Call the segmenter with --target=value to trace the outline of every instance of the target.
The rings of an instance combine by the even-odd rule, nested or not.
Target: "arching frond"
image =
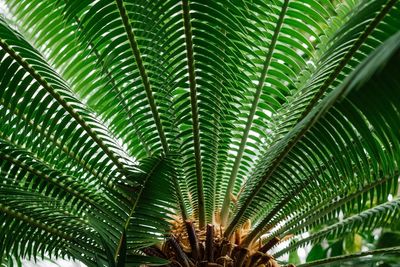
[[[398,220],[399,212],[398,213],[400,201],[398,199],[390,202],[379,205],[370,209],[364,211],[360,213],[349,217],[337,223],[322,229],[310,235],[309,237],[295,241],[286,248],[274,254],[277,258],[287,252],[310,242],[317,242],[318,240],[322,240],[328,236],[335,238],[335,237],[342,236],[346,233],[360,231],[363,229],[372,229],[392,223]]]
[[[360,139],[360,137],[354,137],[358,135],[358,132],[352,133],[354,129],[352,125],[354,122],[349,122],[349,118],[344,120],[340,119],[343,115],[341,110],[336,111],[332,111],[332,115],[326,119],[328,124],[320,127],[325,127],[317,133],[313,133],[309,140],[309,138],[304,138],[305,141],[298,145],[294,146],[302,137],[305,134],[306,130],[300,130],[300,123],[290,132],[284,136],[285,141],[277,141],[268,151],[263,160],[259,163],[258,168],[253,175],[251,184],[244,193],[242,197],[243,201],[237,215],[234,218],[228,231],[229,235],[238,222],[243,222],[244,218],[256,213],[259,208],[254,208],[249,206],[250,203],[259,203],[255,205],[261,205],[269,200],[265,197],[269,194],[259,192],[263,188],[282,188],[282,185],[278,186],[272,186],[273,175],[276,173],[276,178],[277,182],[281,183],[285,181],[284,177],[294,175],[294,177],[301,175],[294,170],[289,170],[300,160],[299,156],[303,161],[308,158],[308,157],[302,154],[310,154],[307,150],[311,149],[315,151],[314,156],[310,156],[308,163],[308,170],[303,167],[296,167],[297,172],[305,172],[305,176],[314,177],[316,172],[326,173],[326,171],[320,170],[318,166],[325,165],[329,165],[333,163],[330,159],[325,158],[329,152],[320,147],[317,144],[323,139],[317,140],[314,138],[323,138],[327,140],[323,142],[330,142],[328,132],[332,135],[332,128],[336,127],[335,122],[341,125],[340,127],[345,128],[351,139],[343,140],[346,137],[341,136],[338,140],[332,141],[337,143],[339,139],[343,142],[352,143],[353,139]],[[270,199],[286,199],[286,202],[294,197],[292,193],[299,190],[295,189],[293,191],[285,189],[280,196],[275,196]],[[353,176],[353,170],[350,164],[346,164],[342,159],[339,166],[346,169],[344,173],[347,176]],[[336,158],[337,153],[342,154],[343,148],[339,150],[337,146],[332,146],[327,149],[335,149],[337,152],[331,152]],[[337,166],[333,167],[332,165],[332,173],[328,174],[338,178],[339,173],[337,170]],[[390,6],[390,3],[380,4],[378,11],[378,15],[383,10],[387,10],[384,7]],[[296,150],[296,159],[288,155],[292,148]],[[365,163],[366,156],[362,156],[358,161],[364,162],[368,167],[368,163]],[[296,189],[296,185],[300,187],[299,182],[291,181],[291,183]],[[351,30],[348,34],[347,38],[351,38],[354,34]],[[360,11],[359,18],[364,17],[364,14]],[[351,44],[348,49],[355,48]],[[342,54],[345,49],[339,49]],[[254,198],[258,195],[259,197],[256,201]],[[366,170],[362,172],[370,173],[371,172]],[[348,158],[354,155],[348,154]],[[323,79],[318,78],[319,81],[323,81]],[[321,153],[326,154],[322,157]],[[345,111],[349,113],[354,111]],[[296,105],[300,107],[304,105]],[[346,144],[344,143],[341,147],[342,147]],[[354,18],[358,18],[356,15]],[[366,26],[367,29],[370,26]],[[346,161],[349,163],[352,161]],[[390,36],[389,31],[388,34]]]
[[[348,188],[356,187],[374,179],[373,174],[381,174],[396,177],[396,168],[398,160],[395,152],[398,146],[396,138],[391,138],[388,143],[388,136],[394,137],[397,130],[391,114],[399,114],[396,110],[397,104],[394,95],[398,87],[398,82],[393,75],[397,70],[394,63],[399,49],[396,45],[399,35],[393,37],[363,64],[356,69],[352,77],[344,84],[329,95],[319,106],[320,111],[317,109],[298,125],[292,133],[287,135],[285,139],[290,140],[291,150],[287,154],[290,165],[296,162],[291,153],[298,147],[311,158],[308,162],[312,164],[312,160],[319,158],[322,162],[326,162],[321,153],[313,156],[317,149],[326,149],[325,156],[332,154],[337,161],[360,162],[356,168],[335,162],[331,165],[325,164],[326,170],[316,173],[310,173],[311,180],[303,180],[297,174],[298,180],[292,180],[293,195],[288,198],[282,198],[278,203],[247,238],[248,243],[266,227],[270,227],[269,222],[277,213],[286,211],[282,207],[293,201],[299,202],[311,193],[316,196],[320,195],[326,197],[330,195],[329,190],[322,192],[316,186],[323,183],[331,183],[334,191],[340,190],[341,186]],[[345,149],[343,139],[346,135],[339,135],[330,124],[336,119],[342,121],[341,125],[349,125],[345,129],[358,138],[359,144],[353,144],[351,154]],[[392,127],[381,128],[380,121],[392,120]],[[373,95],[377,92],[376,88],[381,88],[379,100]],[[331,178],[342,179],[340,183],[333,184]],[[323,173],[330,173],[329,180],[324,180]],[[297,136],[300,132],[303,136],[296,140],[293,136]],[[365,162],[363,158],[373,158],[371,162]],[[382,105],[386,106],[386,109],[373,108]],[[335,115],[334,119],[329,115],[332,109]],[[393,112],[388,111],[389,106],[394,108]],[[311,143],[314,150],[307,148]],[[278,143],[278,149],[285,149]],[[311,164],[307,169],[314,170]],[[291,167],[285,163],[284,167]],[[264,197],[271,193],[264,193]],[[338,99],[344,99],[337,103]],[[338,115],[343,116],[342,120]],[[319,139],[314,138],[319,135]],[[272,183],[274,178],[270,178]]]

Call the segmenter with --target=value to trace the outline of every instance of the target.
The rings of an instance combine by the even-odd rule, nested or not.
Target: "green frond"
[[[320,227],[333,220],[342,214],[352,214],[360,212],[368,207],[371,207],[377,204],[386,202],[389,192],[395,195],[397,191],[397,175],[393,177],[386,177],[375,181],[360,188],[353,188],[354,193],[349,194],[349,192],[342,193],[344,196],[340,196],[341,192],[338,190],[336,197],[332,196],[326,199],[321,199],[319,205],[311,206],[304,208],[298,208],[295,215],[293,216],[282,226],[269,233],[269,237],[264,242],[266,243],[276,236],[280,236],[280,238],[294,234],[300,234],[311,229]],[[286,219],[284,215],[276,217],[269,223],[270,227]],[[290,209],[292,207],[285,207],[286,209]]]
[[[203,181],[202,159],[201,155],[200,142],[199,113],[197,91],[197,87],[195,69],[195,63],[193,47],[193,41],[191,19],[189,1],[187,0],[182,0],[182,6],[183,20],[185,37],[186,49],[187,62],[189,79],[190,97],[192,120],[193,144],[195,161],[197,196],[197,204],[198,212],[197,216],[199,221],[199,225],[201,229],[204,229],[206,221],[205,215]]]
[[[0,246],[1,255],[14,255],[17,259],[18,257],[31,258],[42,257],[46,254],[51,255],[56,254],[61,256],[70,255],[67,251],[84,252],[85,256],[80,258],[84,263],[87,259],[87,255],[97,253],[102,254],[102,249],[95,244],[97,238],[95,230],[90,226],[88,221],[82,220],[77,211],[65,206],[63,202],[54,197],[47,197],[42,194],[33,192],[27,192],[25,188],[6,185],[3,184],[0,188],[0,209],[2,214],[1,219],[2,228],[1,231],[2,238]],[[67,211],[69,208],[71,212]]]
[[[309,113],[314,105],[328,92],[343,81],[344,77],[349,74],[351,70],[361,62],[363,58],[381,43],[397,31],[399,23],[396,15],[399,7],[394,1],[390,2],[384,1],[361,1],[357,4],[353,3],[345,4],[340,4],[337,10],[339,15],[331,18],[330,25],[324,32],[324,36],[321,37],[321,42],[316,44],[317,48],[313,56],[307,63],[307,67],[296,77],[295,88],[296,88],[286,104],[273,115],[268,125],[268,130],[273,136],[266,139],[265,148],[261,149],[263,154],[267,153],[269,147],[283,137],[292,127]],[[262,165],[262,156],[260,161],[254,166]]]
[[[128,102],[121,94],[120,86],[109,69],[109,60],[105,60],[92,42],[85,44],[90,47],[89,51],[81,50],[78,35],[83,28],[77,15],[71,21],[65,22],[63,16],[64,1],[53,2],[39,1],[28,2],[14,1],[10,1],[12,5],[12,12],[19,18],[22,23],[22,29],[31,29],[25,34],[30,36],[30,40],[34,43],[43,51],[51,51],[51,53],[46,53],[46,56],[71,84],[72,89],[84,99],[86,99],[89,106],[95,110],[106,121],[110,121],[109,127],[118,137],[122,139],[128,144],[128,148],[133,155],[140,158],[145,152],[148,156],[150,152],[149,146],[145,141],[142,133],[133,119],[132,111],[128,107]],[[119,105],[124,106],[120,113],[115,111]],[[47,13],[53,14],[50,17],[42,16]],[[28,8],[32,12],[25,12]],[[63,54],[58,52],[63,50]],[[130,127],[125,127],[127,123]]]
[[[174,198],[170,199],[174,194],[172,181],[168,178],[175,174],[173,165],[162,159],[148,160],[139,165],[141,169],[145,170],[149,173],[137,176],[143,182],[143,186],[137,187],[136,183],[125,183],[118,185],[126,196],[116,195],[111,192],[104,191],[100,195],[82,181],[78,183],[75,179],[50,168],[41,163],[26,152],[14,148],[2,140],[0,151],[3,184],[0,187],[0,193],[2,210],[11,224],[21,217],[26,222],[25,213],[33,213],[42,219],[36,219],[33,225],[60,237],[75,240],[77,235],[81,237],[74,242],[82,242],[83,234],[87,235],[92,238],[99,234],[94,240],[85,242],[89,244],[94,243],[101,246],[100,239],[105,237],[110,245],[114,242],[116,247],[119,238],[118,229],[124,227],[127,231],[129,249],[135,251],[140,248],[153,244],[162,239],[165,232],[169,227],[169,223],[166,219],[176,207]],[[37,256],[34,249],[27,254],[19,254],[19,239],[6,239],[8,245],[1,250],[1,255],[8,255],[10,246],[15,247],[15,255]],[[95,260],[96,253],[84,252],[85,257],[90,255],[89,259],[82,258],[67,246],[59,248],[63,252],[56,254],[72,256],[83,261],[88,260]],[[36,246],[42,246],[40,242],[47,242],[46,239],[32,239]],[[74,229],[83,223],[85,232],[81,233]],[[126,212],[128,202],[132,202],[129,215]],[[158,197],[156,202],[152,195],[157,192]],[[132,198],[132,200],[123,202],[123,198]],[[58,229],[53,229],[48,225],[56,225]],[[135,258],[137,252],[130,255]],[[147,220],[153,222],[144,224]],[[101,250],[98,255],[104,255]],[[145,175],[146,179],[140,178]],[[54,244],[49,242],[50,247]]]
[[[151,154],[158,152],[161,144],[164,150],[168,151],[166,136],[171,129],[171,119],[165,115],[161,117],[155,103],[159,103],[159,108],[169,106],[168,94],[153,84],[152,75],[153,69],[147,67],[155,65],[155,51],[147,54],[148,50],[143,47],[147,42],[147,33],[136,27],[153,20],[153,24],[158,21],[156,14],[142,21],[141,11],[155,8],[148,4],[141,5],[127,1],[100,1],[93,5],[83,5],[79,2],[69,1],[63,8],[68,23],[76,16],[79,20],[79,43],[84,47],[91,45],[90,50],[96,49],[100,56],[99,60],[104,61],[110,75],[116,83],[111,90],[100,95],[93,95],[87,100],[98,106],[104,101],[109,102],[116,90],[119,96],[125,104],[130,114],[131,119],[143,141],[149,146]],[[102,108],[106,115],[117,111],[118,102]],[[140,54],[146,54],[145,58]],[[115,110],[109,108],[113,106]],[[89,94],[88,90],[85,95]]]
[[[3,167],[2,169],[5,173],[8,167],[8,171],[7,176],[15,177],[14,182],[42,191],[46,191],[51,194],[57,195],[61,191],[79,199],[89,204],[95,204],[92,200],[93,196],[91,193],[95,190],[88,188],[84,190],[78,187],[84,187],[82,183],[74,183],[74,179],[57,170],[52,169],[39,160],[34,158],[33,156],[26,152],[13,146],[5,141],[0,140],[0,156]],[[56,187],[59,190],[55,190]]]
[[[127,246],[129,250],[136,250],[153,245],[163,239],[165,233],[169,227],[169,220],[172,221],[172,217],[173,211],[178,209],[176,203],[180,203],[178,192],[174,192],[174,184],[171,178],[176,175],[173,163],[173,156],[165,158],[148,158],[142,161],[139,166],[144,173],[138,178],[143,182],[143,186],[132,188],[129,183],[120,185],[127,192],[137,191],[137,196],[133,197],[130,211],[121,227],[126,231]],[[121,246],[120,242],[114,255],[117,258]],[[157,199],[153,198],[156,193]],[[122,234],[119,240],[121,243]]]
[[[303,179],[298,180],[300,170],[306,173],[306,176],[313,177],[317,171],[326,176],[328,171],[331,178],[324,180],[332,185],[333,178],[338,178],[341,171],[344,176],[354,177],[354,171],[350,165],[351,160],[344,160],[342,155],[345,145],[365,138],[360,136],[359,129],[356,132],[354,123],[359,123],[364,121],[364,110],[357,111],[359,107],[355,107],[351,104],[343,111],[336,108],[332,108],[331,115],[326,115],[326,119],[321,123],[309,116],[309,125],[316,123],[316,132],[310,133],[308,138],[302,136],[306,134],[307,130],[303,127],[307,120],[305,119],[297,125],[279,141],[275,142],[264,157],[262,161],[258,164],[258,168],[252,176],[251,184],[247,186],[246,190],[242,199],[241,207],[232,222],[228,232],[229,234],[237,224],[250,216],[260,209],[248,205],[253,202],[259,207],[268,201],[284,199],[280,207],[293,198],[293,192],[297,192],[299,188],[306,185]],[[351,154],[346,153],[345,157],[351,159],[355,162],[360,161],[363,165],[358,164],[361,172],[366,174],[369,179],[371,172],[366,161],[367,157],[360,147],[356,153],[354,148]],[[262,188],[278,188],[286,187],[285,191],[273,196],[275,192],[262,191]],[[341,128],[345,128],[349,139],[344,136],[339,136],[337,132]],[[306,162],[307,169],[298,165],[300,159]],[[327,170],[317,170],[315,166],[320,166],[324,164]],[[345,119],[346,113],[353,117],[353,113],[360,117],[356,119],[354,117]],[[337,162],[332,162],[328,155],[334,155]],[[289,182],[292,185],[293,191],[287,190]],[[359,155],[360,159],[353,159],[354,153]],[[362,124],[358,127],[365,129],[366,125]],[[322,141],[326,146],[321,146],[317,145]],[[274,181],[281,183],[281,185],[273,185]],[[359,120],[360,122],[348,121],[352,119]],[[332,140],[335,135],[336,131],[337,140]],[[340,125],[339,129],[335,125],[336,123]],[[376,166],[373,171],[377,173]],[[360,143],[355,147],[362,146]],[[282,183],[288,184],[284,187]],[[392,32],[388,32],[389,37]],[[288,177],[293,177],[288,181]],[[384,141],[386,137],[382,136]],[[344,186],[343,182],[339,183]],[[248,214],[243,217],[244,213]],[[271,195],[271,198],[266,196]],[[303,105],[296,105],[300,107]]]
[[[275,257],[279,257],[284,254],[308,243],[314,243],[320,241],[329,236],[333,238],[340,236],[343,236],[347,233],[353,233],[367,229],[371,230],[378,227],[398,221],[399,219],[400,200],[397,199],[390,202],[384,203],[347,218],[313,233],[308,237],[294,241],[286,248],[279,251],[274,254]]]
[[[143,63],[141,54],[131,25],[127,11],[124,5],[123,0],[115,0],[118,7],[119,13],[121,17],[129,42],[133,54],[145,89],[147,99],[149,103],[152,115],[153,116],[163,149],[165,153],[168,153],[168,146],[164,131],[160,119],[160,115],[159,115],[150,84],[149,78]]]
[[[107,131],[90,112],[86,110],[81,102],[74,97],[68,86],[54,71],[44,60],[40,54],[23,39],[23,37],[10,28],[5,24],[4,20],[0,20],[1,34],[0,44],[2,48],[3,66],[8,72],[2,71],[3,75],[8,73],[8,76],[3,77],[2,84],[2,95],[19,93],[12,98],[8,97],[3,98],[4,106],[10,105],[14,108],[17,107],[22,113],[27,107],[29,99],[31,105],[33,96],[41,104],[31,108],[36,109],[34,120],[39,121],[46,125],[51,122],[53,127],[57,125],[57,122],[62,121],[70,127],[69,132],[64,129],[63,138],[71,137],[75,134],[86,135],[98,146],[98,150],[103,152],[110,159],[112,166],[107,168],[115,168],[126,175],[129,170],[124,164],[130,161],[127,155],[124,154],[117,142],[105,134]],[[25,84],[20,85],[19,80],[14,79],[10,81],[11,75],[18,69],[22,76],[24,71],[26,76]],[[27,84],[30,88],[30,91],[26,90],[22,90]],[[58,115],[51,119],[51,115],[55,113]],[[67,122],[65,117],[70,117]],[[49,118],[45,118],[46,112]],[[12,101],[12,103],[4,102],[6,101]],[[32,110],[29,115],[33,114]],[[38,86],[40,89],[38,93]]]
[[[311,68],[301,76],[296,86],[297,90],[288,104],[276,114],[274,120],[276,124],[271,126],[278,138],[284,136],[296,123],[301,121],[312,109],[325,94],[335,88],[369,53],[397,31],[396,25],[400,23],[395,15],[399,7],[397,1],[386,1],[384,0],[371,2],[367,1],[362,1],[346,16],[351,18],[347,21],[343,20],[343,25],[334,32],[331,32],[328,39],[321,43],[318,52],[311,63],[316,66]]]
[[[354,71],[353,75],[342,85],[335,90],[319,104],[317,108],[299,124],[281,141],[276,144],[276,150],[271,150],[281,155],[285,152],[284,158],[279,159],[283,162],[274,169],[269,169],[264,177],[267,185],[256,185],[253,206],[247,206],[250,210],[262,204],[269,197],[279,198],[274,208],[270,210],[262,221],[246,239],[248,243],[257,235],[261,233],[275,215],[280,212],[286,212],[282,208],[290,202],[303,203],[331,197],[331,193],[344,188],[354,188],[374,180],[374,176],[395,176],[398,162],[397,154],[398,144],[395,134],[397,130],[395,120],[392,114],[396,114],[397,98],[393,96],[398,88],[398,82],[393,74],[398,70],[394,63],[398,50],[396,43],[400,35],[396,34]],[[286,172],[293,173],[291,179],[287,179],[287,192],[293,192],[283,197],[273,192],[265,191],[269,188],[277,188],[274,171],[278,177]],[[303,169],[312,180],[308,180],[294,172],[295,168],[299,169],[299,157],[311,159],[305,161],[308,165],[307,169]],[[350,138],[346,141],[346,135],[342,135],[332,124],[336,120],[340,121],[343,128],[347,131]],[[318,184],[330,184],[332,190],[320,191]],[[380,122],[390,120],[392,127],[382,128]],[[316,169],[312,166],[321,166],[320,162],[324,163],[325,170]],[[353,143],[350,153],[345,144]],[[374,94],[379,91],[375,88],[380,88],[379,100]],[[308,199],[309,194],[316,196],[313,200]],[[355,167],[344,162],[355,163]],[[330,155],[334,155],[334,160],[329,159]],[[270,158],[274,159],[276,155],[272,154]],[[378,110],[383,105],[387,108]],[[391,143],[387,139],[391,135]],[[364,160],[371,157],[371,161]],[[323,154],[319,152],[323,148]],[[280,183],[284,181],[278,178]],[[389,107],[393,108],[390,113]]]

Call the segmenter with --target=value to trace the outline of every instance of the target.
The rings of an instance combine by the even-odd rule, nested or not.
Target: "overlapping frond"
[[[172,177],[176,175],[173,156],[168,158],[149,158],[142,161],[140,167],[143,172],[140,179],[144,182],[144,186],[137,188],[134,187],[130,189],[139,190],[139,197],[134,197],[130,211],[129,217],[126,219],[124,227],[126,229],[127,241],[127,247],[131,250],[136,250],[144,248],[164,239],[166,233],[169,228],[170,223],[173,219],[171,216],[174,210],[178,210],[177,204],[181,196],[174,189],[174,185]],[[121,185],[129,193],[131,184]],[[157,193],[157,198],[154,198],[154,193]]]
[[[351,18],[347,21],[344,19],[341,26],[334,31],[335,27],[327,30],[327,39],[319,45],[316,57],[311,62],[314,66],[310,68],[302,75],[297,84],[297,91],[287,105],[276,114],[274,119],[275,125],[271,126],[275,136],[273,141],[283,136],[298,122],[306,116],[325,94],[340,84],[347,75],[368,55],[378,46],[398,30],[399,21],[396,15],[399,7],[396,1],[360,1],[346,16]]]
[[[74,253],[78,253],[83,250],[87,254],[97,254],[102,255],[102,248],[96,245],[96,232],[89,224],[73,211],[69,212],[57,198],[48,197],[38,193],[28,192],[23,188],[16,188],[14,183],[12,186],[3,184],[0,189],[1,204],[1,212],[6,216],[2,216],[2,239],[0,247],[4,255],[11,255],[17,258],[35,258],[39,256],[49,255],[70,256]],[[81,261],[86,262],[85,257]]]
[[[360,42],[362,36],[364,37],[364,41],[369,40],[376,45],[380,42],[376,42],[377,38],[373,36],[369,39],[365,36],[368,29],[372,32],[372,26],[377,25],[373,23],[377,18],[386,19],[387,22],[396,20],[395,14],[398,7],[397,6],[391,11],[394,13],[390,13],[390,7],[392,7],[394,3],[383,1],[379,3],[378,2],[374,2],[376,6],[365,4],[367,3],[362,3],[358,12],[358,16],[354,15],[351,20],[357,21],[365,19],[365,14],[371,10],[371,8],[376,8],[376,11],[368,14],[371,14],[372,18],[363,24],[360,24],[355,27],[348,27],[346,23],[343,27],[349,29],[346,31],[342,28],[338,30],[345,33],[339,35],[341,38],[337,45],[332,45],[331,50],[337,50],[337,53],[331,52],[322,57],[322,61],[317,66],[320,71],[315,71],[315,76],[305,81],[308,84],[305,88],[303,93],[297,95],[307,103],[313,96],[315,92],[314,89],[322,88],[321,86],[325,84],[331,86],[334,79],[332,68],[338,68],[335,60],[336,56],[341,63],[343,60],[347,62],[351,59],[345,56],[354,56],[355,52],[360,57],[365,57],[366,54],[357,51],[355,43]],[[276,153],[273,151],[280,150],[279,145],[283,145],[283,143],[279,142],[280,138],[278,132],[275,132],[278,136],[273,145],[267,151],[262,161],[259,162],[253,176],[254,178],[251,182],[254,187],[253,188],[261,188],[268,176],[263,175],[264,170],[278,167],[287,150],[282,150],[283,154]],[[294,111],[292,107],[302,110],[308,106],[306,105],[298,103],[293,107],[290,102],[281,110],[286,110],[287,115],[281,114],[278,111],[279,116],[278,117],[283,119],[283,124],[287,123],[288,124],[293,125],[296,121],[293,116],[297,116],[298,112]],[[252,186],[248,186],[241,198],[244,204],[235,219],[234,224],[236,224],[243,214],[245,210],[244,210],[252,200],[251,199],[254,195],[252,192]],[[289,198],[292,193],[291,191],[282,189],[285,179],[282,178],[276,181],[282,185],[273,186],[268,183],[268,188],[274,188],[283,190],[275,196],[275,199],[284,198]],[[388,30],[382,31],[378,30],[374,33],[383,35],[387,38],[393,34],[395,30],[390,31],[390,25]],[[339,114],[332,115],[330,124],[336,125],[341,123],[339,111]],[[326,160],[315,165],[309,169],[311,171],[320,165],[327,165],[331,164],[331,160],[326,159]],[[256,209],[247,209],[247,214],[255,214]],[[299,157],[304,152],[304,149],[309,149],[303,147],[297,152]],[[351,64],[347,64],[345,69],[347,72],[352,69]],[[330,128],[335,127],[338,131],[342,128],[346,128],[345,124],[338,129],[334,126],[330,126],[327,131],[330,131]],[[296,172],[307,171],[304,167],[297,169]],[[290,176],[291,172],[284,174],[279,174],[283,177]],[[381,23],[379,27],[386,27],[387,23]],[[371,45],[367,42],[365,46],[371,49]],[[323,150],[318,153],[326,153],[328,152]],[[353,25],[356,22],[349,23],[349,25]],[[264,203],[267,202],[266,198],[263,199]],[[335,43],[337,38],[332,38]],[[354,60],[356,65],[359,60]],[[343,74],[338,78],[343,79]],[[284,165],[291,164],[288,158],[288,163]],[[303,176],[309,176],[306,172]],[[361,159],[365,162],[365,157]],[[263,186],[267,189],[267,184]],[[249,198],[247,194],[252,194]],[[265,178],[259,179],[260,176]],[[308,158],[304,158],[305,162]],[[331,175],[335,175],[334,171]],[[346,42],[346,39],[351,40]],[[296,96],[293,101],[296,101]],[[349,161],[347,165],[349,168]],[[340,71],[336,74],[339,75]],[[352,140],[349,144],[353,143]],[[358,44],[359,47],[362,44]],[[299,173],[295,175],[300,175]]]
[[[90,108],[85,107],[68,85],[46,61],[43,56],[26,41],[24,37],[8,26],[2,18],[0,22],[1,30],[1,60],[0,107],[2,123],[0,127],[2,186],[4,194],[12,194],[11,186],[17,186],[38,198],[38,203],[31,202],[32,206],[23,205],[8,198],[2,199],[3,226],[6,245],[2,246],[1,255],[7,255],[10,251],[16,256],[34,257],[40,253],[56,254],[76,258],[90,265],[107,261],[105,252],[116,248],[124,222],[136,211],[142,215],[153,207],[153,220],[165,226],[152,232],[141,230],[144,235],[138,235],[140,220],[135,220],[133,234],[128,234],[129,241],[141,247],[157,242],[165,231],[168,223],[163,220],[176,208],[171,199],[172,192],[169,178],[174,169],[166,171],[165,167],[157,172],[158,177],[164,177],[146,184],[147,180],[142,179],[135,162],[122,147],[112,133]],[[136,249],[130,253],[129,262],[148,262],[153,260],[145,257]],[[159,192],[159,202],[151,202],[140,194],[145,186],[151,192]],[[45,201],[39,201],[41,197],[53,198],[61,204],[55,209],[46,210]],[[80,224],[74,222],[73,216],[88,223],[90,231],[79,233],[74,230]],[[70,218],[71,228],[54,223],[69,218],[56,213],[73,211],[74,215]],[[26,243],[27,248],[20,249],[20,240],[29,238],[29,233],[38,235]],[[10,234],[19,231],[26,234],[15,240]],[[137,203],[141,199],[138,208],[130,202]],[[104,237],[107,241],[107,247],[103,243]],[[25,232],[23,226],[30,230]],[[84,234],[89,236],[86,241]],[[28,201],[29,195],[24,195]]]
[[[368,183],[364,186],[360,188],[353,188],[354,192],[350,194],[346,192],[341,195],[339,189],[336,193],[338,196],[320,200],[319,205],[312,206],[296,210],[294,215],[292,215],[289,220],[283,213],[274,218],[269,224],[272,225],[278,224],[282,220],[287,220],[284,224],[274,228],[274,230],[269,233],[268,236],[264,242],[266,243],[276,237],[283,239],[287,236],[298,235],[305,232],[322,226],[337,219],[342,214],[353,214],[364,210],[377,204],[386,202],[389,193],[396,194],[398,188],[397,175],[393,177],[387,177]]]
[[[390,202],[382,204],[352,216],[350,216],[342,221],[329,226],[313,233],[308,237],[294,241],[286,248],[274,254],[277,258],[291,250],[295,249],[308,243],[315,243],[324,239],[329,236],[333,238],[357,231],[370,230],[395,222],[399,219],[399,215],[400,201],[397,199]]]
[[[71,85],[71,89],[75,92],[106,121],[115,135],[122,139],[129,150],[135,157],[140,158],[151,153],[150,149],[132,116],[132,110],[127,106],[128,102],[123,96],[120,88],[121,86],[111,72],[109,64],[112,61],[101,56],[99,48],[95,47],[93,42],[88,41],[83,43],[79,42],[79,37],[84,28],[76,14],[71,20],[65,21],[63,17],[63,11],[65,7],[65,1],[8,1],[12,12],[16,15],[21,23],[20,28],[29,39],[60,72]],[[53,16],[44,16],[51,13]]]
[[[274,171],[269,170],[267,183],[269,189],[273,183],[281,183],[282,192],[278,192],[260,188],[261,195],[255,195],[253,204],[247,208],[260,206],[269,198],[276,198],[276,204],[267,214],[251,234],[247,237],[245,242],[249,242],[265,230],[273,227],[270,223],[274,216],[281,213],[289,213],[303,203],[317,204],[322,199],[334,199],[334,194],[342,188],[358,188],[366,183],[370,183],[382,175],[396,177],[398,162],[397,152],[398,147],[396,115],[398,105],[396,95],[399,85],[395,75],[397,68],[394,63],[399,54],[397,45],[399,34],[393,37],[370,58],[356,70],[353,77],[327,97],[318,107],[276,146],[278,150],[288,149],[280,165]],[[346,134],[333,125],[334,121],[340,121],[342,129],[346,130]],[[325,190],[320,190],[321,183],[331,185]],[[280,172],[291,174],[283,180]],[[391,127],[386,127],[381,123],[390,121]],[[291,192],[290,196],[279,196],[285,192]],[[299,160],[298,156],[302,158],[302,167],[298,166]],[[377,91],[379,87],[379,99],[375,95]],[[346,136],[351,137],[346,142]],[[352,144],[351,148],[345,145]],[[333,161],[330,155],[334,155]],[[311,200],[310,195],[314,196]]]
[[[164,128],[172,124],[167,112],[159,113],[156,103],[161,107],[169,106],[168,93],[161,89],[152,85],[152,73],[160,73],[151,69],[159,64],[157,56],[158,49],[152,49],[151,44],[148,40],[153,37],[151,32],[142,29],[145,22],[147,27],[151,27],[158,19],[157,15],[147,11],[153,8],[150,3],[139,4],[127,1],[98,1],[91,4],[83,4],[78,1],[67,1],[64,10],[69,22],[77,17],[81,31],[79,32],[80,42],[83,47],[93,46],[89,49],[96,49],[100,56],[99,60],[103,60],[107,67],[109,74],[115,82],[114,89],[103,93],[100,97],[95,95],[89,96],[89,101],[100,104],[104,101],[116,100],[110,94],[117,94],[130,113],[131,121],[137,129],[138,133],[149,148],[151,154],[159,152],[161,147],[166,151],[168,146]],[[114,110],[104,110],[108,114],[118,113],[119,103],[110,104]],[[142,17],[148,12],[147,18]],[[163,114],[161,120],[159,114]]]
[[[101,163],[96,169],[106,171],[117,177],[130,172],[126,164],[130,162],[133,163],[112,137],[107,134],[107,130],[96,118],[74,95],[66,84],[45,61],[41,55],[20,35],[10,28],[1,19],[0,24],[1,29],[2,65],[4,69],[1,89],[3,106],[9,106],[13,109],[17,108],[21,115],[29,112],[29,120],[33,121],[35,125],[41,124],[42,129],[51,129],[58,125],[58,130],[54,136],[63,136],[63,142],[74,142],[69,146],[75,148],[74,153],[78,155],[83,146],[97,147],[96,156],[100,153]],[[74,147],[75,142],[74,137],[86,141],[83,145]],[[91,161],[82,155],[86,162]],[[88,153],[89,148],[82,153]]]
[[[272,114],[276,112],[294,91],[297,77],[307,65],[307,61],[311,58],[315,51],[315,47],[320,41],[320,37],[327,25],[328,21],[334,14],[334,7],[329,3],[322,1],[273,1],[267,5],[270,10],[267,17],[256,9],[252,10],[255,17],[259,19],[253,22],[263,34],[261,43],[256,40],[251,41],[259,46],[254,48],[258,57],[250,57],[255,66],[255,71],[246,74],[252,79],[253,83],[247,92],[249,103],[243,107],[236,124],[235,133],[230,148],[235,156],[234,160],[230,159],[228,172],[227,174],[230,178],[228,184],[228,190],[224,190],[225,185],[220,186],[225,195],[224,202],[225,213],[228,207],[230,194],[239,192],[244,180],[253,169],[254,163],[262,150],[259,146],[271,138],[268,126]],[[222,215],[226,217],[227,213]],[[238,180],[235,184],[236,177]]]

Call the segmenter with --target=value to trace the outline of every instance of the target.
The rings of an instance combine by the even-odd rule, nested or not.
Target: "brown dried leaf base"
[[[175,228],[171,230],[171,235],[162,246],[161,248],[153,247],[144,249],[144,252],[149,255],[164,258],[172,262],[167,266],[174,267],[192,267],[196,266],[205,267],[254,267],[258,266],[273,267],[280,267],[273,257],[265,252],[265,246],[250,249],[240,247],[240,243],[236,241],[241,236],[236,236],[235,240],[227,240],[222,238],[220,229],[216,230],[214,225],[208,225],[205,231],[196,230],[191,220],[175,225]]]

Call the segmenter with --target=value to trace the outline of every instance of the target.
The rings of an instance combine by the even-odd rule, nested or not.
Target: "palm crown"
[[[356,1],[300,0],[149,1],[121,0],[6,0],[9,11],[0,20],[0,212],[0,254],[5,262],[13,259],[53,255],[77,259],[89,266],[138,266],[142,264],[170,264],[174,266],[274,266],[282,255],[304,245],[342,236],[361,229],[368,230],[394,223],[399,219],[400,201],[396,198],[388,202],[388,195],[397,195],[400,156],[400,34],[399,2],[395,0]],[[400,247],[394,247],[324,260],[313,264],[388,252],[399,253]],[[280,241],[292,239],[285,248],[272,250]],[[334,219],[341,213],[344,219]]]

